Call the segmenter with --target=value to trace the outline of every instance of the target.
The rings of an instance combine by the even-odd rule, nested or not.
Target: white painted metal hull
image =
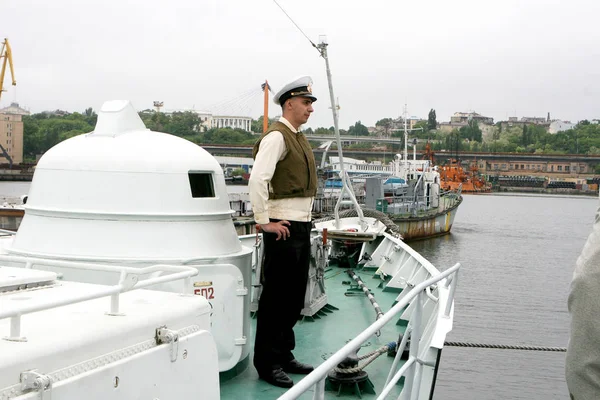
[[[119,312],[114,313],[110,297],[99,297],[77,303],[83,297],[105,292],[110,286],[49,280],[46,275],[54,273],[18,268],[1,267],[0,271],[9,271],[8,279],[0,281],[0,389],[0,399],[18,398],[93,399],[113,399],[152,398],[171,399],[186,398],[191,393],[205,393],[209,399],[219,399],[218,370],[218,356],[210,325],[211,308],[204,297],[147,290],[136,290],[119,295]],[[44,285],[29,289],[23,281],[14,289],[10,282],[19,280],[10,277],[27,276],[39,275]],[[178,335],[177,342],[159,343],[156,338],[157,330],[163,326]],[[25,384],[36,377],[47,384],[28,388]],[[26,313],[34,307],[47,307],[32,314]],[[23,377],[33,370],[31,380]],[[19,315],[15,317],[1,319],[3,315]],[[21,323],[15,324],[16,317]]]

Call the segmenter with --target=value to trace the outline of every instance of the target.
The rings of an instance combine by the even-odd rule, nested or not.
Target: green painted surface
[[[316,318],[307,318],[298,322],[295,328],[297,346],[294,354],[298,360],[317,366],[355,337],[375,321],[376,314],[370,302],[364,294],[354,292],[347,296],[347,290],[351,287],[347,283],[352,280],[342,269],[332,268],[326,272],[325,284],[329,303],[339,309],[324,312]],[[258,379],[258,375],[252,364],[253,354],[250,354],[248,367],[240,374],[226,381],[221,380],[221,399],[275,399],[285,392],[285,389],[277,388]],[[397,324],[394,319],[382,331],[380,336],[371,336],[359,351],[359,356],[369,353],[390,342],[398,340],[398,335],[405,331],[406,323]],[[360,278],[369,288],[384,312],[388,311],[394,304],[397,293],[383,292],[379,286],[380,280],[373,276],[375,271],[357,271]],[[380,392],[389,372],[393,358],[383,354],[365,369],[374,385],[376,394]],[[326,399],[343,399],[360,398],[356,395],[347,394],[337,397],[337,392],[326,392]],[[362,399],[375,399],[376,395],[363,392]],[[307,392],[300,399],[312,399],[313,392]],[[303,375],[290,375],[295,383],[301,379]],[[401,390],[401,385],[397,385],[396,398]],[[252,319],[252,334],[256,320]]]
[[[222,383],[234,378],[243,373],[249,367],[250,363],[250,355],[237,364],[235,367],[228,371],[223,372],[219,373],[219,381]]]

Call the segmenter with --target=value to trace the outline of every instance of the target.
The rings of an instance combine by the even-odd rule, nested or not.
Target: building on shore
[[[222,128],[241,129],[252,133],[252,118],[247,116],[225,115],[213,115],[213,113],[209,111],[204,111],[192,109],[185,110],[165,110],[160,112],[170,116],[176,113],[181,113],[190,112],[197,115],[201,123],[194,129],[198,132],[204,132],[214,128]],[[150,109],[148,109],[141,112],[148,113],[152,113],[157,111]]]
[[[404,131],[404,123],[405,125],[404,117],[400,117],[397,119],[392,121],[391,126],[391,131],[394,132],[400,131]],[[407,129],[411,130],[414,129],[416,124],[423,121],[424,120],[420,118],[415,116],[407,116],[406,119],[406,125]]]
[[[405,128],[405,123],[404,116],[401,116],[395,119],[389,118],[384,119],[387,121],[384,125],[380,125],[371,127],[367,127],[370,136],[385,137],[390,137],[394,133],[403,132]],[[415,125],[420,122],[427,121],[415,116],[406,116],[406,129],[410,131],[411,130],[415,129]]]
[[[200,120],[201,122],[200,126],[198,127],[198,131],[201,132],[206,132],[209,128],[210,130],[212,119],[213,117],[211,112],[206,111],[190,110],[192,112],[196,114]]]
[[[507,121],[501,121],[500,124],[501,130],[505,130],[514,127],[522,127],[530,125],[542,126],[548,133],[553,134],[575,128],[576,124],[572,123],[569,121],[563,121],[558,119],[550,120],[550,112],[547,117],[522,117],[519,119],[516,117],[509,117]]]
[[[547,131],[551,123],[550,116],[549,112],[547,117],[521,117],[520,119],[517,117],[510,117],[505,121],[499,121],[500,127],[502,131],[506,130],[513,127],[519,127],[521,128],[525,126],[532,125],[541,126]]]
[[[553,134],[575,128],[576,124],[572,123],[568,121],[555,120],[550,123],[548,130],[549,133]]]
[[[451,117],[450,122],[442,122],[438,124],[438,129],[442,132],[447,133],[451,132],[456,129],[457,130],[468,125],[469,121],[473,120],[477,122],[479,127],[484,131],[486,126],[490,126],[493,125],[493,118],[484,116],[475,112],[455,112],[453,116]]]
[[[543,161],[533,158],[529,160],[520,160],[510,161],[499,159],[477,160],[477,166],[480,172],[491,175],[495,174],[524,175],[553,175],[576,176],[580,174],[592,174],[594,171],[592,166],[587,162],[582,162],[574,160],[563,160]]]
[[[491,125],[494,123],[492,117],[487,117],[479,114],[475,112],[455,112],[451,119],[450,123],[459,124],[468,124],[469,121],[474,120],[478,122]]]
[[[252,118],[245,116],[218,116],[213,116],[210,124],[211,128],[224,128],[241,129],[248,132],[252,132]]]
[[[18,103],[11,103],[11,106],[0,109],[0,164],[21,164],[23,161],[23,135],[24,129],[22,117],[31,113],[28,110],[21,108]]]

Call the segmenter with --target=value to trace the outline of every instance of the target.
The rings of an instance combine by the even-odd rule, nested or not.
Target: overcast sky
[[[475,111],[498,120],[526,116],[550,117],[573,121],[600,118],[600,0],[369,0],[281,0],[277,1],[316,44],[322,34],[327,35],[334,90],[340,105],[340,128],[346,129],[359,120],[369,127],[382,118],[400,116],[405,102],[410,115],[426,118],[431,107],[436,110],[438,121],[447,121],[456,111]],[[18,87],[13,88],[7,75],[0,107],[16,101],[33,112],[58,109],[81,112],[89,106],[97,110],[106,99],[130,99],[138,110],[151,108],[154,100],[163,101],[165,109],[201,109],[210,111],[244,113],[256,119],[263,112],[260,85],[267,78],[275,91],[296,76],[311,75],[314,80],[313,93],[319,98],[307,127],[333,126],[324,60],[272,0],[1,0],[0,5],[0,37],[10,38]],[[271,102],[271,118],[281,111]]]

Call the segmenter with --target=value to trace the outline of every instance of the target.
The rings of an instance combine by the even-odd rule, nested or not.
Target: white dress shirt
[[[285,157],[288,151],[282,133],[278,131],[272,131],[261,140],[248,184],[251,203],[254,215],[254,219],[257,224],[268,224],[270,218],[306,222],[311,221],[311,214],[314,197],[298,197],[269,200],[270,182],[274,174],[277,163]],[[295,133],[300,133],[282,116],[279,120]]]

